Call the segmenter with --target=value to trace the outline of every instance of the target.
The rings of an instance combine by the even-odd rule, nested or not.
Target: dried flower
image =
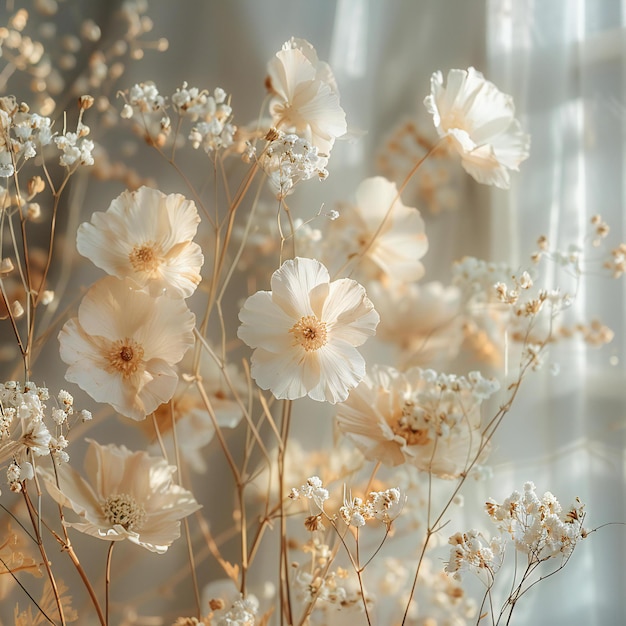
[[[180,361],[187,349],[193,345],[193,329],[195,318],[183,301],[162,296],[155,298],[134,289],[130,281],[107,277],[94,284],[84,297],[79,307],[78,316],[67,322],[59,334],[61,359],[68,365],[66,379],[77,384],[97,401],[109,403],[121,414],[136,420],[142,420],[162,403],[170,400],[176,388],[178,378],[174,365]]]
[[[80,225],[77,235],[77,248],[80,253],[109,274],[121,278],[129,277],[140,288],[146,288],[152,296],[166,295],[177,298],[188,298],[195,290],[201,279],[200,272],[204,259],[199,245],[193,242],[200,219],[195,204],[180,194],[165,194],[158,190],[143,186],[134,192],[126,191],[112,201],[106,212],[94,212],[90,221]]]
[[[517,170],[520,163],[528,157],[530,140],[528,135],[524,134],[519,123],[514,117],[515,111],[512,98],[501,92],[478,71],[471,67],[467,70],[450,69],[447,78],[447,84],[444,88],[442,72],[435,72],[431,78],[431,93],[424,101],[426,108],[433,116],[433,121],[440,137],[447,139],[451,147],[460,154],[463,167],[478,182],[507,189],[510,185],[509,170]]]
[[[315,400],[334,403],[345,400],[349,389],[357,385],[365,374],[365,361],[356,348],[374,334],[379,318],[361,285],[350,279],[341,279],[331,282],[328,271],[318,260],[298,258],[286,262],[271,276],[272,291],[259,291],[247,299],[239,314],[242,324],[238,330],[238,337],[253,349],[251,375],[262,389],[270,389],[277,398],[297,399],[306,395]]]
[[[127,539],[153,552],[162,553],[180,536],[180,520],[200,508],[190,492],[173,483],[172,479],[176,469],[161,457],[152,457],[143,451],[133,452],[123,446],[108,445],[104,446],[90,440],[85,459],[85,479],[67,464],[57,468],[58,487],[53,472],[40,470],[50,495],[60,505],[71,509],[81,517],[80,522],[66,522],[67,526],[101,539],[112,541]]]
[[[338,408],[336,416],[337,426],[363,453],[367,459],[393,466],[409,463],[443,478],[454,478],[460,476],[479,453],[482,441],[480,407],[482,400],[493,394],[499,387],[496,381],[483,378],[477,371],[465,378],[414,368],[403,373],[387,366],[374,366],[363,381]],[[485,447],[480,457],[485,455]]]
[[[319,61],[315,49],[310,43],[303,39],[291,38],[268,64],[268,87],[273,96],[269,106],[274,126],[287,132],[294,132],[305,137],[309,141],[322,153],[329,155],[336,138],[345,134],[347,130],[344,112],[340,105],[338,92],[334,77],[328,64]]]

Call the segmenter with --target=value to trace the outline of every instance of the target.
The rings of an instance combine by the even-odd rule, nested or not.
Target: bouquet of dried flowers
[[[6,378],[0,385],[0,466],[5,477],[0,500],[0,598],[16,624],[234,625],[293,624],[509,624],[518,602],[536,583],[562,569],[588,531],[582,502],[563,507],[549,491],[540,496],[533,483],[480,505],[493,532],[459,526],[464,492],[489,474],[489,457],[500,426],[555,341],[577,336],[596,346],[612,340],[611,331],[598,321],[570,323],[568,312],[593,264],[616,279],[625,271],[625,243],[603,253],[609,228],[599,215],[592,219],[586,244],[559,252],[543,236],[520,269],[472,257],[459,258],[450,271],[450,283],[425,282],[424,255],[438,243],[430,238],[425,217],[450,209],[452,188],[461,168],[479,183],[505,189],[529,153],[530,139],[516,118],[513,101],[473,67],[434,73],[423,101],[434,125],[430,132],[402,122],[379,161],[380,175],[367,178],[332,209],[309,210],[306,191],[332,175],[334,146],[351,132],[334,73],[308,41],[291,37],[267,63],[266,96],[254,121],[237,120],[235,103],[223,88],[182,84],[170,94],[153,82],[126,84],[125,67],[167,47],[167,39],[150,40],[152,25],[143,3],[127,1],[117,15],[119,35],[106,41],[92,19],[62,39],[57,58],[49,53],[63,8],[52,2],[35,3],[47,16],[34,37],[26,9],[14,11],[0,33],[2,56],[0,112],[0,323]],[[109,128],[135,143],[134,151],[115,153],[104,141]],[[87,185],[119,187],[81,211]],[[572,288],[547,287],[548,269],[566,274]],[[91,262],[97,279],[73,293],[69,276],[87,276]],[[65,80],[80,55],[89,55],[85,72],[71,84]],[[407,136],[415,149],[408,166],[397,166]],[[45,381],[57,369],[66,377],[63,386],[49,390]],[[149,176],[142,174],[141,153],[159,158]],[[175,187],[161,190],[158,180],[162,170],[175,175]],[[202,162],[201,177],[185,170],[190,158]],[[470,594],[463,585],[471,571],[480,585]],[[303,437],[302,421],[314,424]]]

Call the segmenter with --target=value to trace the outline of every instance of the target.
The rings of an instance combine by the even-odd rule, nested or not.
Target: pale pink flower
[[[460,154],[463,168],[478,182],[506,189],[510,186],[509,170],[517,171],[520,163],[529,156],[530,137],[522,131],[520,124],[514,117],[515,111],[512,97],[501,92],[478,71],[471,67],[467,70],[451,69],[448,74],[446,87],[441,72],[435,72],[431,78],[431,94],[423,101],[432,117],[439,136],[447,138],[451,146]]]
[[[356,348],[365,342],[368,336],[374,335],[379,318],[363,287],[354,281],[346,278],[330,282],[329,272],[318,260],[298,258],[285,262],[271,277],[271,291],[259,291],[248,298],[239,314],[242,323],[238,331],[238,337],[253,349],[251,374],[261,389],[270,389],[278,399],[295,399],[307,395],[315,400],[334,403],[345,400],[349,389],[355,387],[365,376],[365,361]]]
[[[395,466],[408,463],[443,478],[452,478],[460,476],[477,457],[482,442],[480,405],[482,400],[492,394],[498,387],[496,383],[483,378],[476,371],[467,378],[441,374],[419,368],[413,368],[404,373],[387,366],[374,366],[363,381],[338,408],[336,419],[339,430],[357,446],[368,460],[379,461],[388,466]]]
[[[141,288],[145,288],[154,296],[164,294],[177,298],[188,298],[195,290],[201,279],[200,270],[203,263],[203,257],[199,245],[193,242],[200,219],[195,204],[180,194],[165,194],[158,190],[141,186],[136,192],[125,191],[112,201],[106,212],[96,212],[92,214],[91,223],[86,222],[80,225],[77,235],[77,248],[80,253],[109,274],[120,278],[129,277]]]
[[[425,254],[428,248],[428,242],[424,230],[424,223],[419,211],[402,203],[395,183],[379,176],[366,179],[359,185],[356,191],[354,204],[348,203],[341,206],[338,219],[332,222],[329,232],[328,249],[341,251],[341,255],[347,259],[357,258],[360,272],[369,278],[377,278],[405,282],[419,280],[425,272],[420,260]]]
[[[58,504],[72,509],[82,520],[64,524],[89,535],[109,541],[117,541],[126,539],[153,552],[162,553],[180,536],[180,520],[201,508],[192,493],[173,483],[172,479],[177,467],[168,464],[162,457],[152,457],[143,451],[133,452],[124,446],[102,445],[90,440],[85,459],[85,479],[67,463],[57,467],[58,487],[53,472],[39,470],[43,476],[49,493]]]
[[[155,298],[144,292],[135,290],[128,280],[121,281],[113,277],[107,277],[93,285],[85,295],[79,307],[78,317],[68,321],[59,334],[61,360],[69,365],[65,379],[77,384],[97,401],[109,403],[121,414],[136,420],[142,420],[162,403],[172,398],[178,381],[175,365],[193,344],[193,330],[195,319],[183,300],[169,298],[162,296]]]
[[[322,153],[328,156],[336,138],[345,134],[347,130],[344,111],[341,107],[336,82],[328,64],[319,61],[315,50],[310,43],[302,39],[291,38],[268,64],[268,87],[272,95],[269,107],[273,125],[287,132],[294,132],[310,141]]]

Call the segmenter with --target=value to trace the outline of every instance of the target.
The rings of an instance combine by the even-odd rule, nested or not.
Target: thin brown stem
[[[107,553],[106,565],[105,588],[105,624],[108,626],[109,624],[110,593],[111,565],[113,549],[115,545],[116,541],[111,541]]]

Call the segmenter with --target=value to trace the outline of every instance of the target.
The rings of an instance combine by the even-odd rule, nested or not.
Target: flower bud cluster
[[[404,504],[406,500],[406,496],[402,496],[399,488],[392,488],[379,492],[370,492],[366,501],[358,497],[344,496],[344,504],[339,511],[341,517],[348,526],[360,527],[365,525],[367,521],[373,520],[377,520],[389,525],[401,512]]]
[[[481,575],[486,573],[488,581],[492,581],[495,574],[499,569],[503,561],[504,555],[504,542],[501,537],[486,538],[478,531],[473,529],[463,533],[456,533],[450,537],[448,543],[452,545],[449,560],[446,564],[445,571],[460,580],[462,574],[469,571]]]
[[[266,137],[269,143],[259,158],[259,162],[269,179],[270,183],[276,192],[278,198],[283,198],[291,192],[297,183],[316,177],[320,180],[325,180],[329,172],[325,169],[328,163],[328,157],[318,152],[317,148],[307,140],[292,133],[288,134],[272,129]]]
[[[66,436],[69,427],[67,419],[75,413],[73,397],[67,391],[61,390],[56,399],[56,406],[49,411],[46,402],[50,399],[48,389],[27,381],[23,386],[15,381],[6,381],[0,388],[0,467],[8,462],[7,479],[12,491],[21,492],[21,482],[34,476],[34,461],[36,457],[52,455],[58,462],[66,462],[70,459],[66,449],[69,443]],[[91,415],[86,411],[80,411],[79,415],[83,420]]]
[[[528,555],[529,563],[543,561],[555,556],[569,557],[579,539],[586,537],[587,531],[583,528],[584,506],[578,499],[565,511],[553,494],[547,491],[541,498],[537,495],[534,483],[526,482],[523,493],[515,491],[500,504],[490,499],[486,504],[486,511],[501,531],[510,535],[518,550]]]
[[[324,507],[324,504],[329,497],[329,491],[323,487],[322,480],[317,476],[312,476],[307,479],[306,483],[302,485],[299,489],[293,488],[288,496],[295,501],[301,498],[311,499],[322,511]]]
[[[128,93],[122,94],[125,100],[121,115],[123,119],[139,118],[141,130],[148,143],[161,147],[165,144],[171,132],[172,125],[169,113],[170,109],[182,118],[188,118],[193,124],[188,137],[193,149],[201,148],[209,154],[232,145],[237,128],[232,123],[232,110],[229,97],[224,90],[218,87],[211,93],[207,90],[191,87],[185,82],[168,98],[160,94],[157,86],[151,82],[134,84]]]

